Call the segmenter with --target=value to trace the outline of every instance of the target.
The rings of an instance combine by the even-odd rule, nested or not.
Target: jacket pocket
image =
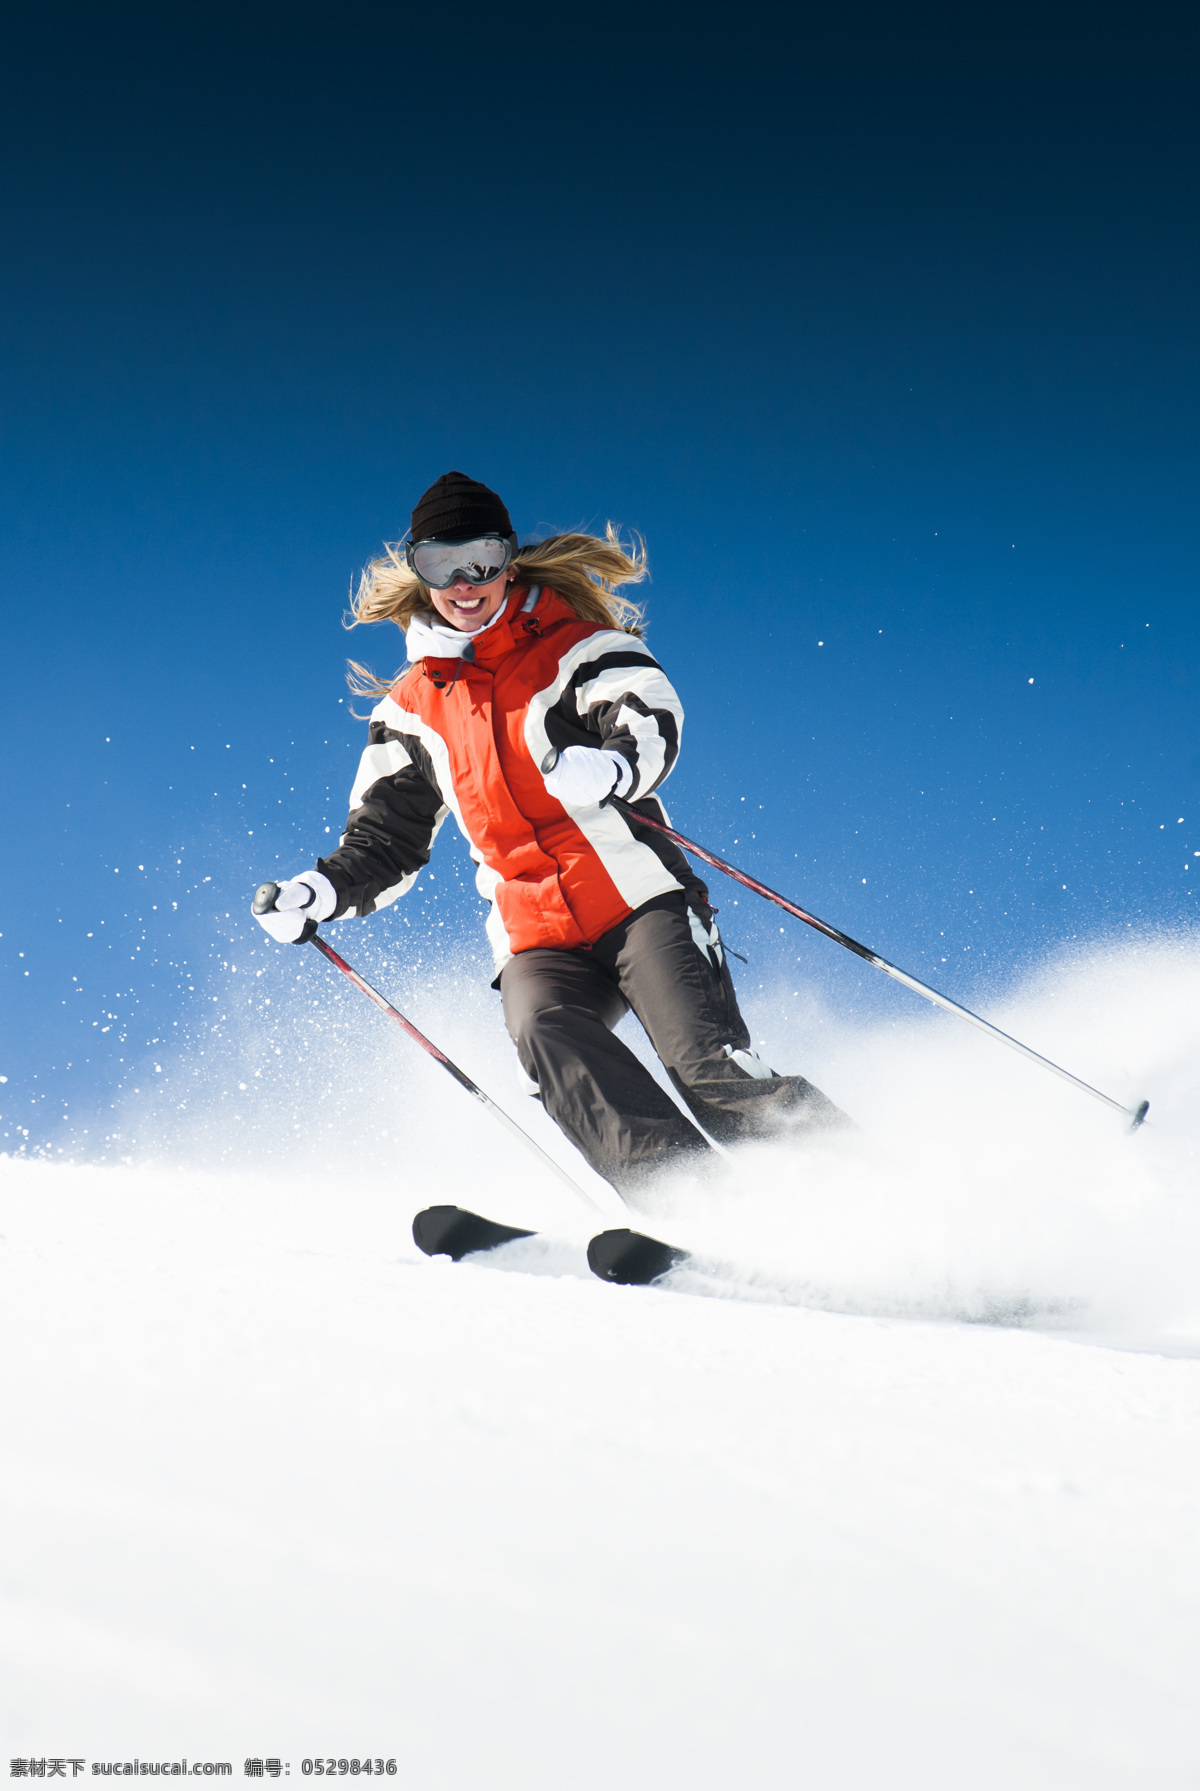
[[[506,880],[497,885],[494,899],[515,952],[539,946],[562,949],[578,948],[587,942],[574,917],[558,875],[553,874]]]

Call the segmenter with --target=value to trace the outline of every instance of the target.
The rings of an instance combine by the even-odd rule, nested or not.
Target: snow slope
[[[1188,944],[1163,941],[1064,960],[990,1016],[1122,1098],[1150,1094],[1155,1126],[1131,1140],[1095,1105],[936,1014],[850,1031],[807,1009],[803,1065],[864,1122],[862,1135],[825,1148],[750,1152],[705,1204],[681,1189],[655,1226],[739,1264],[723,1282],[634,1291],[600,1285],[583,1267],[587,1219],[529,1176],[515,1146],[368,1011],[357,1055],[281,1000],[195,1084],[184,1113],[166,1092],[126,1112],[127,1163],[0,1160],[3,1518],[0,1524],[0,1740],[8,1754],[232,1759],[269,1754],[396,1756],[400,1783],[424,1787],[681,1786],[1183,1788],[1200,1780],[1200,1322],[1195,1115],[1200,1066],[1200,958]],[[407,1238],[412,1210],[442,1198],[555,1229],[555,1238],[456,1266],[422,1259]],[[524,1121],[487,1008],[413,987],[412,1009]],[[782,1065],[796,1012],[765,1002],[756,1027]],[[278,1069],[249,1088],[266,1039]]]

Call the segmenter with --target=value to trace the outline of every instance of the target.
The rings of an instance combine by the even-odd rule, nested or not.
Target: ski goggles
[[[516,534],[505,537],[489,535],[456,542],[430,539],[405,546],[407,564],[429,588],[443,590],[460,580],[472,586],[486,585],[501,575],[512,559],[516,548]]]

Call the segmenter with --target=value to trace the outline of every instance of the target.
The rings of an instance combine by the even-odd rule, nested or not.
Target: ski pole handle
[[[277,898],[280,892],[280,885],[274,882],[265,882],[256,889],[252,902],[252,913],[258,917],[276,909]],[[300,944],[307,943],[316,936],[318,929],[317,922],[310,916],[305,921],[302,931],[293,943]]]

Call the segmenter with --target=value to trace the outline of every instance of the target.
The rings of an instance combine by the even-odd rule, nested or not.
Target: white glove
[[[562,749],[553,767],[544,777],[547,791],[566,807],[581,808],[599,804],[611,793],[623,794],[632,784],[633,774],[629,763],[622,755],[611,750],[572,745]]]
[[[311,871],[280,884],[274,909],[255,916],[259,923],[278,943],[297,943],[308,919],[320,921],[329,917],[337,906],[337,893],[329,879],[317,871]]]

